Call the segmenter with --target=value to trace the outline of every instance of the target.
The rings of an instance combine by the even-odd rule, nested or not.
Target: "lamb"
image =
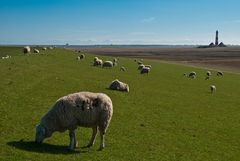
[[[23,53],[26,54],[31,52],[31,48],[29,46],[25,46],[23,49]]]
[[[147,75],[150,71],[150,68],[148,67],[143,67],[141,70],[140,74],[144,74],[147,73]]]
[[[189,73],[188,77],[190,78],[194,78],[192,79],[196,78],[196,72],[192,71],[193,72]]]
[[[117,79],[113,81],[112,81],[109,87],[109,89],[122,91],[129,92],[129,88],[128,84],[122,82]]]
[[[223,76],[223,72],[219,71],[217,72],[217,76]]]
[[[111,61],[106,61],[103,63],[103,67],[111,67],[109,68],[113,67],[113,62]]]
[[[144,66],[146,65],[142,64],[138,66],[138,70],[142,70],[142,68],[146,67]]]
[[[120,71],[124,71],[125,73],[126,69],[123,65],[120,69]]]
[[[38,49],[34,49],[34,53],[38,54],[39,52],[39,50]]]
[[[99,130],[101,139],[100,144],[100,151],[105,147],[104,140],[104,135],[110,123],[113,113],[113,107],[111,99],[105,94],[101,93],[80,92],[78,93],[70,94],[59,99],[56,102],[50,110],[42,117],[40,122],[36,128],[36,133],[35,142],[41,144],[45,138],[50,137],[56,131],[63,132],[69,129],[70,143],[68,149],[73,151],[76,146],[75,130],[78,126],[83,127],[92,128],[93,130],[92,136],[89,143],[87,147],[93,146],[97,132],[97,128]]]
[[[212,95],[215,91],[216,93],[216,86],[215,85],[211,85],[210,88]]]

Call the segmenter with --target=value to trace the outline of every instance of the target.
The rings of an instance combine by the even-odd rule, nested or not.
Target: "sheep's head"
[[[125,89],[126,87],[126,92],[129,92],[129,87],[126,83]]]
[[[36,131],[35,142],[39,144],[41,144],[45,138],[46,131],[44,127],[40,124],[39,123],[36,127]]]

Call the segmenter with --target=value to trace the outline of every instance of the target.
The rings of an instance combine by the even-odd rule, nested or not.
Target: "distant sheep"
[[[215,91],[216,93],[216,86],[215,85],[211,85],[210,88],[212,95]]]
[[[62,132],[69,130],[70,142],[69,146],[69,150],[74,150],[77,144],[75,136],[75,130],[78,126],[83,127],[92,128],[93,130],[92,136],[87,147],[93,146],[97,132],[99,129],[101,139],[100,144],[100,151],[105,147],[104,142],[104,135],[110,123],[112,117],[113,111],[113,107],[111,99],[105,94],[101,93],[80,92],[65,96],[57,100],[51,109],[42,117],[40,122],[36,128],[36,132],[35,143],[42,143],[44,139],[50,137],[55,131]]]
[[[109,67],[109,68],[113,67],[113,62],[111,61],[105,61],[102,66],[105,67]]]
[[[217,72],[217,76],[223,76],[223,72],[219,71]]]
[[[196,72],[192,71],[193,72],[189,73],[188,77],[190,78],[194,78],[192,79],[196,78],[196,74],[197,76]]]
[[[81,54],[80,56],[80,60],[84,59],[85,58],[85,54]]]
[[[43,47],[42,50],[47,50],[47,48],[45,47]]]
[[[101,59],[97,59],[97,60],[93,62],[93,66],[102,66],[103,62]]]
[[[117,79],[113,81],[112,81],[109,87],[109,89],[122,91],[129,92],[129,88],[128,84],[122,82]]]
[[[34,53],[39,54],[40,53],[38,49],[34,49]]]
[[[4,56],[0,59],[8,59],[12,57],[8,55],[7,55],[4,57]]]
[[[148,74],[149,73],[151,69],[148,67],[144,67],[142,68],[140,73],[143,74],[147,73]]]
[[[120,69],[120,71],[124,71],[125,73],[126,69],[123,65]]]
[[[146,67],[144,66],[146,65],[142,64],[138,66],[138,70],[142,70],[142,68]]]
[[[25,46],[23,49],[23,53],[26,54],[30,53],[31,52],[31,48],[29,46]]]
[[[206,74],[207,76],[211,76],[211,72],[209,71],[207,71]]]

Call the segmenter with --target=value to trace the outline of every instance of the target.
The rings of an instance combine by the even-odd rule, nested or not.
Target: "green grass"
[[[194,161],[231,161],[240,160],[240,86],[240,75],[225,73],[223,78],[218,78],[214,75],[212,79],[208,81],[204,80],[206,70],[178,65],[162,63],[155,61],[146,60],[145,64],[152,64],[152,71],[147,75],[140,75],[135,62],[131,59],[120,58],[118,67],[111,69],[103,69],[91,66],[94,55],[87,54],[86,60],[80,62],[76,60],[77,54],[63,49],[39,51],[44,54],[26,56],[22,54],[22,49],[17,47],[0,47],[0,56],[12,55],[12,59],[0,60],[0,160],[8,161],[17,160],[58,160],[110,160],[114,161],[129,160]],[[45,140],[44,144],[40,146],[33,143],[35,135],[35,127],[44,113],[49,109],[58,98],[78,91],[102,92],[109,95],[113,101],[114,109],[113,117],[105,138],[106,148],[102,151],[96,151],[99,147],[99,135],[97,136],[95,146],[89,149],[77,148],[76,152],[70,153],[66,151],[69,141],[68,132],[62,133],[57,132],[50,138]],[[130,88],[130,93],[119,92],[106,89],[113,79],[118,79],[129,84]],[[79,147],[86,146],[91,136],[91,129],[79,128],[76,132]],[[198,74],[197,79],[191,80],[181,74],[195,70]],[[210,94],[209,87],[213,83],[217,88],[216,94]],[[123,65],[127,68],[127,72],[120,72],[119,68]],[[105,60],[113,58],[107,57],[101,57]]]

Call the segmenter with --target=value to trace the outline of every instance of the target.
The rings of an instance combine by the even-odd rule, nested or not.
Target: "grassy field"
[[[94,55],[87,54],[86,59],[82,61],[76,61],[77,53],[61,49],[39,51],[43,54],[26,56],[22,54],[22,49],[17,47],[0,47],[0,56],[13,55],[10,59],[0,60],[0,160],[8,161],[19,160],[47,160],[95,160],[128,161],[135,160],[188,161],[235,161],[240,160],[240,75],[227,73],[222,78],[218,78],[214,75],[210,81],[204,81],[206,70],[178,65],[163,63],[147,60],[143,62],[152,65],[152,71],[147,75],[140,75],[137,70],[137,66],[133,59],[120,58],[118,67],[111,69],[104,69],[91,66]],[[94,147],[87,149],[79,148],[70,153],[66,149],[69,143],[68,132],[62,133],[57,132],[50,138],[45,140],[44,145],[35,145],[34,141],[35,133],[35,127],[44,113],[48,110],[59,97],[80,91],[104,92],[112,98],[114,109],[113,118],[105,138],[106,148],[102,151],[98,151],[100,138],[98,134]],[[129,93],[108,90],[109,83],[114,79],[118,79],[129,84],[130,88]],[[92,130],[85,128],[79,128],[76,133],[80,148],[88,144]],[[198,73],[197,78],[192,80],[181,75],[194,70]],[[209,88],[211,84],[216,85],[218,91],[211,95]],[[122,72],[118,69],[123,65],[127,68],[127,72]],[[112,57],[100,57],[106,60]]]

